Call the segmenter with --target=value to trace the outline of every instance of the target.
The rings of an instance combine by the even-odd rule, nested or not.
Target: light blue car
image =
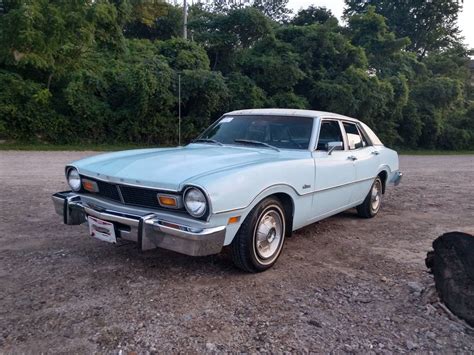
[[[254,109],[227,113],[190,144],[184,147],[133,150],[103,154],[74,162],[65,167],[66,178],[72,191],[58,192],[52,196],[56,212],[61,215],[65,224],[72,225],[87,223],[90,235],[107,242],[135,241],[143,251],[159,247],[194,256],[201,256],[219,253],[225,246],[229,246],[234,263],[245,271],[258,272],[270,268],[280,256],[285,240],[293,231],[353,207],[365,218],[373,217],[379,212],[383,195],[389,183],[398,184],[402,178],[397,153],[385,147],[370,128],[359,120],[332,113],[304,110],[274,109]]]

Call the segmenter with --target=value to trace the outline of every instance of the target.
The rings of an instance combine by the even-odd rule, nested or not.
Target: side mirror
[[[334,141],[336,142],[331,142],[327,143],[328,156],[329,155],[331,155],[334,150],[343,150],[343,142],[337,141],[338,142]]]

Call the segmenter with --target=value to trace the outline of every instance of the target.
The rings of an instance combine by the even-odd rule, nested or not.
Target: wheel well
[[[294,204],[293,200],[291,196],[285,193],[277,193],[270,196],[268,197],[274,197],[278,199],[282,204],[283,205],[287,223],[286,234],[287,237],[291,236],[293,226]]]
[[[384,170],[378,174],[382,182],[382,191],[383,195],[385,193],[386,183],[388,175],[388,173]]]

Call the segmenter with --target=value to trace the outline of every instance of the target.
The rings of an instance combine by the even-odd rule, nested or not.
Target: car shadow
[[[100,264],[110,262],[123,271],[131,267],[128,266],[132,260],[134,267],[140,270],[140,274],[147,278],[156,279],[160,279],[160,273],[168,274],[170,272],[179,273],[184,275],[195,274],[219,275],[228,277],[232,276],[238,277],[250,274],[235,267],[232,261],[228,248],[224,247],[220,254],[198,257],[190,256],[159,248],[142,252],[135,243],[131,242],[117,245],[109,252],[103,250],[105,254]],[[338,220],[350,220],[359,219],[357,212],[353,209],[338,214],[300,229],[293,233],[291,240],[285,248],[297,248],[298,240],[298,236],[313,235],[313,231],[317,229],[323,230]],[[110,248],[110,244],[103,247]],[[95,250],[95,254],[97,257],[97,250]]]

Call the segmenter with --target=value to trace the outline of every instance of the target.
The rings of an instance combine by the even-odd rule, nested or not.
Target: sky
[[[474,49],[474,0],[464,0],[464,6],[463,11],[460,15],[459,20],[459,24],[462,34],[465,38],[465,42],[469,47]],[[306,8],[311,5],[319,6],[323,6],[331,10],[333,14],[340,18],[342,16],[344,5],[344,0],[289,0],[289,6],[295,12],[302,8]]]

